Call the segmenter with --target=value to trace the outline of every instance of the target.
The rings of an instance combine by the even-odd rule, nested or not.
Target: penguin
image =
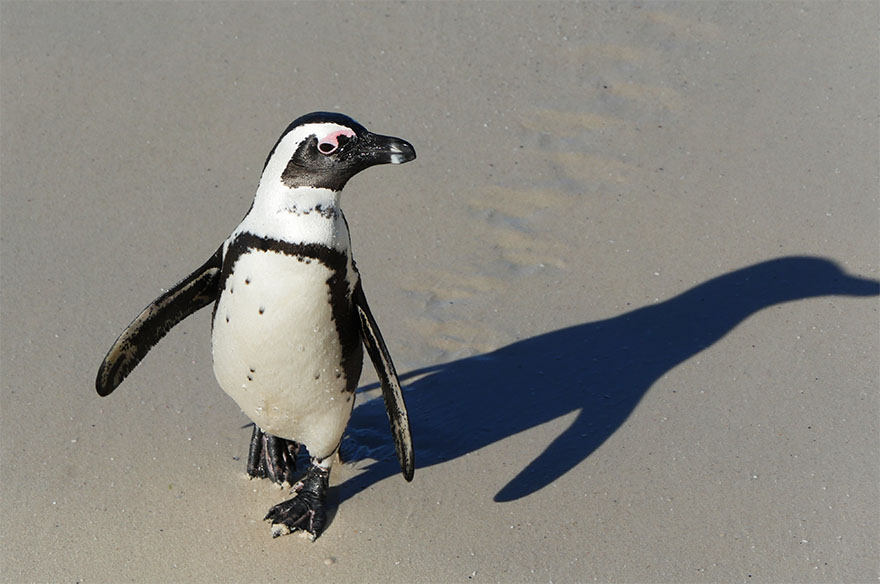
[[[235,230],[205,263],[146,307],[116,339],[100,366],[96,381],[97,394],[107,397],[173,326],[200,309],[212,304],[212,353],[214,374],[220,386],[254,423],[248,454],[247,474],[292,486],[293,497],[272,507],[264,519],[271,522],[273,538],[299,530],[314,541],[326,527],[326,498],[331,467],[353,408],[365,348],[377,372],[404,480],[413,480],[415,461],[407,412],[398,376],[378,326],[370,310],[352,254],[348,224],[340,206],[341,190],[354,175],[374,165],[406,163],[416,158],[414,147],[405,140],[372,133],[346,114],[315,111],[291,122],[267,156],[252,206]],[[301,444],[308,450],[311,465],[299,481],[295,481],[295,461]]]

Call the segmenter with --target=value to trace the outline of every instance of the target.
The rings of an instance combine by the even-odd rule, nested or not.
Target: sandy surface
[[[2,3],[2,53],[2,580],[10,582],[779,582],[875,582],[880,574],[880,399],[878,395],[878,7],[877,3],[697,4],[142,4]],[[287,493],[244,476],[249,421],[212,379],[207,311],[177,327],[111,397],[99,399],[92,385],[98,364],[114,338],[148,301],[206,259],[248,210],[266,153],[290,119],[316,109],[339,109],[377,131],[408,138],[420,154],[413,165],[372,169],[350,182],[344,203],[367,293],[406,384],[419,465],[411,485],[399,477],[384,414],[368,374],[333,483],[334,518],[314,545],[296,536],[273,540],[261,516]]]

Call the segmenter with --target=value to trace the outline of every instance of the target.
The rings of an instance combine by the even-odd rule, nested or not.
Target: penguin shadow
[[[578,412],[572,423],[533,460],[524,460],[522,468],[512,468],[504,486],[493,496],[496,502],[513,501],[535,493],[567,473],[602,445],[625,421],[656,380],[681,363],[714,344],[745,319],[763,309],[785,302],[830,295],[853,296],[877,296],[880,292],[880,282],[847,275],[831,260],[815,257],[781,257],[718,276],[665,301],[648,305],[608,319],[576,325],[525,339],[487,353],[407,373],[405,392],[418,469],[436,465],[472,452],[559,417]],[[366,470],[335,487],[339,503],[383,479],[399,473],[384,406],[380,397],[355,408],[341,449],[344,462],[364,465]]]

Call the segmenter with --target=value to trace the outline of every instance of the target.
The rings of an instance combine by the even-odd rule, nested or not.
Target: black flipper
[[[104,396],[109,395],[124,379],[144,357],[147,353],[170,329],[191,314],[215,301],[219,293],[219,283],[222,264],[222,245],[203,265],[155,300],[140,313],[119,336],[105,357],[99,369],[96,381],[96,388],[99,395]]]
[[[360,282],[358,282],[353,295],[353,301],[358,310],[361,326],[361,337],[378,375],[397,453],[398,458],[404,478],[410,482],[414,477],[414,453],[407,412],[398,376],[377,324],[370,310]]]

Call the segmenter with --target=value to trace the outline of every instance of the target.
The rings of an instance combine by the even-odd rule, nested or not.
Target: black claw
[[[310,534],[313,540],[317,538],[325,528],[326,522],[325,500],[329,481],[329,471],[313,465],[303,479],[294,486],[295,496],[288,500],[273,506],[263,520],[270,520],[273,527],[273,537],[277,537],[286,533],[298,530],[304,531]],[[276,525],[285,527],[287,532],[282,529],[274,529]]]

